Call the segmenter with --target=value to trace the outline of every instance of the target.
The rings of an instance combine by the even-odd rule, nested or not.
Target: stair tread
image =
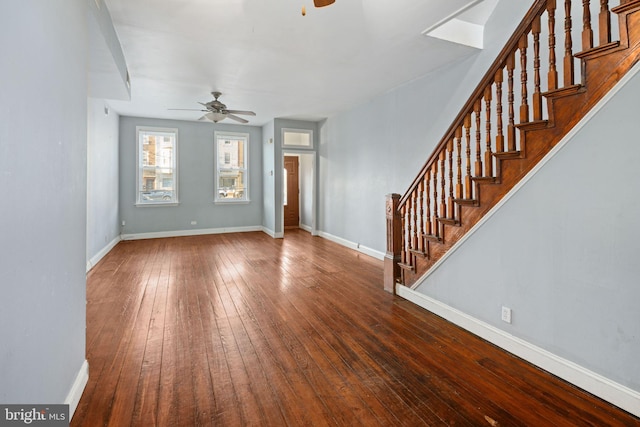
[[[537,121],[533,121],[516,124],[515,127],[521,130],[535,130],[547,128],[549,125],[549,120],[539,120]]]
[[[497,152],[493,153],[493,156],[502,160],[507,159],[521,158],[522,152],[520,151],[506,151],[504,152]]]
[[[607,53],[611,50],[617,49],[620,45],[620,41],[611,42],[606,44],[582,51],[574,54],[575,57],[583,59],[591,58],[603,55]]]
[[[424,251],[417,249],[410,249],[409,251],[414,254],[421,257],[425,258],[427,257],[427,253]]]
[[[422,234],[421,237],[427,240],[435,242],[441,242],[442,240],[439,236],[430,234]]]
[[[454,202],[460,205],[469,206],[479,206],[479,201],[475,199],[466,199],[460,198],[458,199],[453,199]]]
[[[574,94],[584,90],[584,86],[580,85],[581,84],[577,84],[558,89],[550,90],[542,93],[543,96],[549,98],[558,98],[566,96],[570,96]]]
[[[611,11],[614,13],[618,14],[632,11],[635,9],[640,9],[640,0],[631,0],[626,3],[612,8]]]
[[[460,220],[455,218],[438,218],[438,221],[441,223],[448,225],[456,226],[460,226],[461,224]]]
[[[402,269],[412,271],[414,271],[414,266],[409,264],[402,263],[398,263],[398,266]]]
[[[498,183],[498,179],[497,181],[496,177],[472,177],[472,181],[479,182],[494,183]]]

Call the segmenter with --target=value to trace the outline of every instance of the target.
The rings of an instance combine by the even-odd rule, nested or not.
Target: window
[[[313,148],[313,130],[296,129],[292,129],[282,128],[282,142],[283,146],[289,147],[306,148]]]
[[[177,129],[170,129],[137,127],[137,142],[138,146],[137,155],[138,170],[137,175],[137,205],[174,205],[178,203],[177,192]]]
[[[216,173],[215,195],[215,202],[238,202],[249,201],[248,194],[248,186],[247,167],[249,134],[241,133],[229,133],[215,132],[215,139]]]

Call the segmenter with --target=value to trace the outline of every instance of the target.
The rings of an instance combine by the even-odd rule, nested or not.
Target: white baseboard
[[[108,253],[121,241],[121,237],[119,235],[115,238],[96,254],[87,261],[86,272],[88,272]]]
[[[515,355],[617,406],[635,415],[640,417],[640,393],[554,354],[462,312],[441,302],[402,285],[396,284],[396,291],[398,295],[418,305]]]
[[[242,227],[230,227],[220,228],[200,229],[178,230],[174,231],[152,232],[146,233],[124,234],[121,236],[122,240],[135,240],[159,238],[176,237],[193,236],[197,235],[218,234],[242,232],[266,231],[263,226],[246,226]]]
[[[300,224],[299,227],[303,230],[308,232],[313,236],[320,236],[320,232],[317,232],[319,231],[313,229],[311,226],[304,224]]]
[[[321,237],[362,253],[383,261],[385,253],[369,248],[358,243],[352,242],[347,240],[330,234],[319,230],[318,235]]]
[[[69,404],[69,419],[72,419],[75,411],[79,403],[80,399],[87,384],[89,377],[89,368],[88,361],[85,359],[79,370],[70,390],[63,404]]]
[[[279,232],[277,233],[274,231],[268,228],[263,226],[262,229],[263,232],[267,234],[273,238],[282,238],[284,237],[284,233],[283,232]]]

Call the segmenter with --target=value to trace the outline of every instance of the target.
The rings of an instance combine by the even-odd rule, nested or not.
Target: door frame
[[[302,177],[302,168],[300,167],[301,163],[299,159],[299,187],[300,191],[299,200],[299,224],[300,228],[311,233],[314,237],[318,235],[317,226],[317,152],[309,150],[285,148],[283,147],[281,159],[282,170],[278,172],[282,175],[284,168],[284,157],[291,155],[300,157],[307,156],[311,159],[311,174],[312,178],[311,191],[311,226],[302,224],[303,217],[301,212],[303,205],[301,201],[304,195],[300,181]],[[280,211],[280,229],[284,231],[284,189],[283,180],[281,180],[280,191],[282,205]]]

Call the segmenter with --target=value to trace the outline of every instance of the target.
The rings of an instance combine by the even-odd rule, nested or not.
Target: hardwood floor
[[[227,234],[120,242],[89,274],[87,286],[87,355],[91,375],[71,426],[324,426],[418,426],[422,425],[577,426],[640,425],[640,420],[512,356],[407,301],[382,291],[382,262],[298,230],[290,230],[282,241],[260,233]]]

